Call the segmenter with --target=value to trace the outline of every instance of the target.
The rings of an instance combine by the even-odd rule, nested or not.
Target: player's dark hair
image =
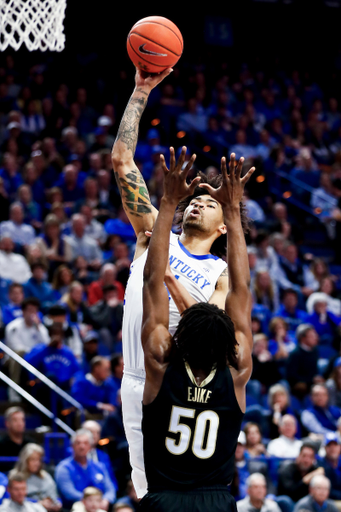
[[[234,325],[230,317],[223,310],[218,308],[216,305],[202,302],[193,305],[183,312],[176,331],[173,337],[177,350],[177,354],[188,363],[191,367],[210,371],[215,365],[220,368],[224,368],[228,364],[238,370],[237,352],[236,348],[238,343],[235,337],[235,332]]]
[[[198,186],[194,189],[194,194],[182,200],[178,205],[175,217],[175,225],[181,226],[183,218],[184,212],[194,198],[203,195],[207,195],[210,193],[205,189]],[[214,255],[220,257],[220,258],[226,255],[226,250],[227,238],[226,234],[222,234],[212,244],[210,252]],[[200,183],[206,183],[215,189],[219,188],[222,182],[222,176],[221,174],[213,176],[206,176],[203,172],[199,171],[197,175],[201,178]],[[240,202],[240,207],[241,221],[244,233],[248,233],[250,226],[250,220],[247,215],[247,211],[244,203]]]

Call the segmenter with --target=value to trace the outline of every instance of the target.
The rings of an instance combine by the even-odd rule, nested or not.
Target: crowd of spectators
[[[152,91],[136,151],[136,162],[146,181],[153,204],[157,207],[162,193],[162,172],[157,155],[168,151],[166,146],[186,143],[204,164],[205,173],[219,173],[219,157],[232,151],[246,159],[245,166],[257,165],[257,172],[244,197],[251,223],[247,239],[253,301],[252,324],[254,339],[252,379],[248,385],[245,424],[237,445],[235,475],[231,488],[241,512],[253,509],[288,512],[304,509],[333,511],[341,508],[341,280],[341,171],[341,110],[337,93],[326,89],[308,73],[291,70],[271,74],[244,65],[238,73],[221,69],[208,77],[202,68],[178,66],[166,81]],[[76,433],[71,437],[68,452],[56,467],[43,467],[45,456],[42,446],[25,426],[25,413],[33,414],[14,389],[5,389],[12,406],[5,412],[5,432],[0,441],[0,456],[17,457],[17,462],[0,462],[1,512],[24,506],[30,512],[56,512],[62,508],[76,512],[93,512],[100,510],[134,511],[138,502],[132,485],[121,412],[120,387],[123,371],[121,334],[124,293],[134,252],[135,236],[122,207],[112,171],[111,148],[117,132],[119,103],[96,94],[92,97],[81,83],[73,87],[57,80],[46,61],[19,67],[13,54],[6,54],[0,67],[0,315],[1,338],[7,346],[81,404],[87,417],[84,424],[75,410],[68,416]],[[11,379],[67,421],[66,405],[34,374],[6,355],[1,360],[2,369]],[[321,234],[321,246],[308,247],[307,232]]]

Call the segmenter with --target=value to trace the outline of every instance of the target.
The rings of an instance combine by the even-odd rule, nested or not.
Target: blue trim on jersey
[[[178,243],[183,252],[188,256],[195,259],[200,260],[212,259],[217,260],[220,258],[211,254],[205,255],[194,255],[189,252],[183,245],[178,238]]]

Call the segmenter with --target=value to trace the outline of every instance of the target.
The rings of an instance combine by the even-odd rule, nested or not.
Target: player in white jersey
[[[124,370],[121,392],[124,425],[129,447],[133,483],[139,499],[147,492],[143,458],[143,444],[141,428],[142,408],[142,398],[145,378],[144,357],[141,342],[143,270],[146,259],[149,240],[148,233],[152,231],[158,212],[151,203],[145,182],[134,161],[134,157],[137,141],[139,123],[151,90],[172,71],[169,69],[159,75],[150,75],[144,78],[139,70],[136,71],[135,88],[123,115],[112,152],[112,158],[115,176],[120,192],[123,206],[134,229],[137,237],[136,249],[126,289],[122,331]],[[180,313],[195,302],[211,302],[223,309],[228,289],[228,277],[226,264],[219,256],[224,253],[226,228],[220,204],[208,194],[207,190],[196,186],[200,182],[208,180],[202,174],[189,185],[185,184],[188,197],[179,206],[179,216],[178,221],[182,226],[182,232],[180,236],[172,234],[170,238],[169,255],[170,268],[165,277],[165,283],[169,291],[170,303],[170,314],[169,329],[172,334],[175,330],[180,317]],[[187,148],[182,148],[181,155],[176,163],[174,148],[170,148],[171,157],[170,166],[183,168]],[[220,184],[220,175],[209,182],[216,189]],[[195,158],[193,154],[187,165],[188,170],[192,167]],[[165,165],[163,155],[161,164]]]

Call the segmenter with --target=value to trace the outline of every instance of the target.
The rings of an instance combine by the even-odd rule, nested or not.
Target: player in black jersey
[[[144,271],[142,344],[145,356],[146,378],[144,391],[142,429],[144,440],[144,454],[148,493],[140,502],[140,510],[151,512],[224,512],[236,509],[235,501],[226,488],[233,476],[235,450],[245,408],[245,387],[252,371],[251,296],[249,288],[250,276],[246,245],[240,217],[240,204],[245,184],[253,172],[254,168],[241,178],[243,158],[237,164],[233,153],[227,171],[226,158],[221,161],[222,185],[216,190],[202,183],[203,195],[192,200],[185,214],[199,220],[204,208],[217,209],[225,226],[228,239],[227,259],[230,282],[230,289],[226,299],[225,311],[210,303],[198,303],[185,310],[173,338],[168,331],[169,300],[164,280],[168,257],[169,236],[176,207],[181,199],[192,194],[199,180],[195,178],[189,186],[185,180],[195,159],[194,154],[185,169],[181,169],[186,151],[184,147],[178,163],[171,147],[170,169],[166,168],[165,159],[161,157],[164,174],[164,192],[159,213],[154,227]],[[209,201],[204,196],[209,192]]]

